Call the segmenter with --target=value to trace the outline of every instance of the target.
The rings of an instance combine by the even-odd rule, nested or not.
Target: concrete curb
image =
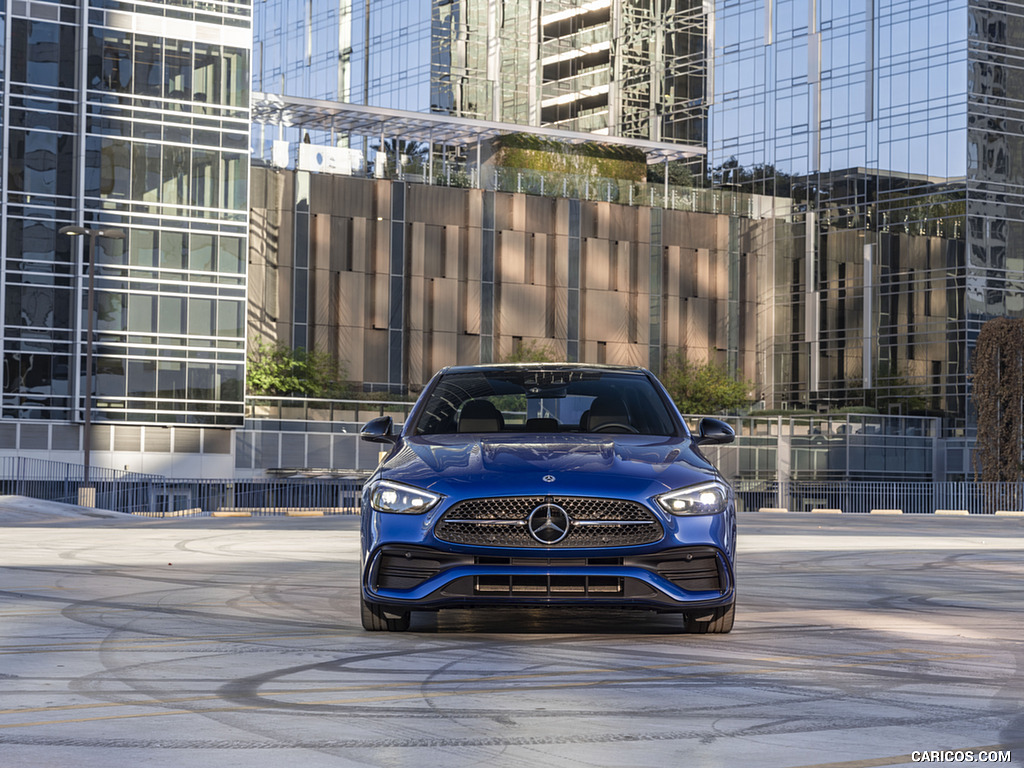
[[[211,514],[216,517],[282,516],[297,517],[321,517],[329,515],[347,515],[358,514],[358,512],[352,512],[351,508],[343,507],[307,508],[299,507],[222,507]]]
[[[967,510],[936,510],[932,513],[906,513],[902,510],[896,509],[871,509],[869,515],[898,516],[910,518],[925,518],[954,516],[975,518],[1012,517],[1019,517],[1024,518],[1024,510],[999,510],[992,514],[971,513]],[[865,513],[847,513],[840,509],[815,508],[810,510],[798,510],[794,513],[827,514],[840,514],[848,517],[855,516],[865,516]],[[794,511],[782,508],[761,507],[756,511],[760,513],[790,513]]]
[[[190,517],[199,516],[203,514],[202,508],[197,507],[190,509],[160,512],[137,511],[130,513],[134,516],[138,517],[161,518],[169,518]]]

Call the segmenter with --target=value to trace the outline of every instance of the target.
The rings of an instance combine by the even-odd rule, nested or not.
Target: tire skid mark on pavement
[[[688,741],[739,745],[739,741],[792,735],[891,728],[945,730],[948,724],[1008,729],[1022,670],[1003,663],[1004,646],[948,637],[939,648],[892,647],[893,638],[873,627],[806,622],[815,610],[788,609],[799,621],[772,621],[770,584],[800,578],[805,559],[777,557],[778,571],[751,554],[745,576],[754,617],[727,638],[680,638],[664,619],[629,624],[622,631],[603,623],[549,616],[521,628],[513,619],[461,618],[417,621],[408,636],[368,636],[354,627],[355,589],[337,582],[355,574],[356,563],[339,560],[327,587],[307,575],[325,564],[319,550],[303,561],[305,568],[269,563],[266,572],[246,563],[233,569],[232,557],[251,558],[241,544],[216,547],[221,569],[190,563],[165,576],[153,566],[109,566],[84,572],[104,579],[98,601],[59,600],[68,619],[107,632],[103,640],[63,643],[63,652],[100,653],[104,669],[73,680],[80,694],[104,700],[35,710],[54,714],[48,722],[0,725],[0,744],[221,749],[477,749],[491,756],[516,747],[538,749],[507,753],[521,762],[525,754],[545,755],[545,745]],[[934,581],[885,552],[874,560],[901,567],[867,575],[863,598],[872,584],[892,601],[883,612],[860,601],[846,604],[887,617],[952,615],[950,607],[926,598]],[[864,569],[848,562],[849,552],[825,553],[814,571],[824,578],[805,594],[803,607],[823,605],[841,594],[841,582]],[[589,690],[622,691],[642,686],[677,694],[648,709],[629,707],[608,711]],[[246,661],[230,661],[246,653],[298,655],[315,661],[226,681],[217,674],[246,674]],[[162,716],[177,725],[162,732],[198,738],[148,738],[153,727],[76,729],[61,726],[102,721],[147,723]],[[803,768],[862,768],[903,764],[906,756],[876,758],[869,749],[855,750],[866,759],[820,764]],[[221,731],[244,732],[242,739],[200,739],[189,714],[221,723]],[[562,690],[571,705],[549,710],[502,707],[509,694],[547,705]],[[189,600],[193,588],[238,593],[221,604],[221,613],[209,609],[211,599]],[[775,654],[805,635],[833,651]],[[130,581],[160,583],[165,589],[109,596],[109,585],[126,586]],[[546,720],[552,729],[569,717],[571,726],[553,734],[528,732],[529,723]],[[844,714],[827,712],[827,702],[837,696],[852,707]],[[360,725],[332,735],[337,714]],[[704,697],[709,687],[719,695],[717,701],[687,701],[688,690]],[[1004,688],[997,696],[988,692],[984,669]],[[620,699],[635,704],[653,697],[631,692]],[[70,579],[84,576],[72,565],[56,572]],[[4,719],[23,717],[32,709],[0,711]],[[928,586],[908,597],[904,588],[915,580]],[[209,678],[178,674],[178,669],[209,671]],[[218,536],[192,538],[197,551]],[[953,701],[942,702],[938,688],[951,692],[957,686]],[[316,718],[332,727],[319,739]],[[360,647],[384,648],[385,652],[352,653]],[[953,570],[966,564],[944,561],[939,567]],[[81,560],[102,557],[83,547]],[[266,629],[266,633],[229,631],[245,627]],[[995,586],[1006,574],[988,571]],[[141,663],[124,664],[134,652]],[[424,724],[404,729],[402,720]],[[487,667],[498,674],[472,674]],[[663,747],[666,758],[679,748]],[[269,660],[253,656],[254,667]]]
[[[234,707],[158,712],[151,715],[277,708],[311,711],[415,699],[500,694],[521,695],[525,692],[644,685],[679,682],[715,684],[726,678],[739,676],[743,678],[805,672],[808,668],[788,668],[766,667],[631,677],[614,675],[626,672],[647,671],[652,672],[681,665],[638,665],[625,670],[612,667],[563,671],[558,676],[605,675],[595,680],[551,682],[551,671],[502,675],[491,675],[440,679],[440,669],[425,679],[382,683],[378,681],[340,686],[293,687],[279,690],[259,690],[274,680],[314,670],[339,669],[353,660],[338,662],[316,663],[280,670],[227,684],[216,694],[155,699],[151,698],[96,702],[54,706],[0,710],[0,716],[16,716],[30,713],[63,712],[105,708],[179,705],[219,701],[235,701]],[[343,693],[378,692],[389,689],[396,691],[390,694],[365,697],[290,702],[278,699],[283,696],[307,696]],[[879,666],[878,660],[830,665],[831,670],[862,669]],[[130,668],[125,667],[111,671],[119,673],[118,681],[139,684],[139,679],[123,677]],[[720,660],[691,661],[686,666],[723,666]],[[474,687],[455,690],[430,690],[455,685],[484,684],[492,687]],[[803,689],[834,688],[834,683],[821,684],[801,683]],[[973,678],[950,679],[943,676],[935,682],[975,683]],[[493,687],[495,683],[516,681],[531,683],[514,687]],[[0,724],[0,729],[23,727],[30,724]],[[407,657],[406,651],[383,655]],[[585,714],[591,716],[604,714],[602,710],[595,710]],[[465,660],[460,658],[444,666],[448,668]],[[369,670],[360,668],[352,674],[369,674]],[[96,719],[115,719],[123,715],[112,715]],[[89,695],[101,695],[101,691],[90,689]],[[378,662],[382,655],[373,654],[369,657]],[[391,671],[398,674],[408,674],[413,670]],[[47,721],[48,722],[79,722],[83,720]],[[206,655],[215,658],[222,654],[214,652]],[[91,675],[92,683],[98,682],[97,675]],[[777,686],[784,690],[791,690],[790,686]],[[822,667],[815,667],[814,672],[822,672]],[[137,717],[143,715],[129,714],[125,717]],[[538,679],[549,682],[534,684]],[[890,663],[903,663],[898,658]]]
[[[95,747],[189,749],[378,749],[395,748],[513,746],[614,743],[704,740],[708,733],[704,729],[621,733],[575,734],[446,738],[441,737],[307,740],[299,738],[285,742],[157,738],[145,739],[115,738],[5,737],[1,743],[29,745]],[[755,736],[785,735],[825,729],[848,730],[866,727],[884,727],[886,720],[872,723],[839,725],[801,724],[798,728],[793,721],[786,721],[784,727],[777,726],[747,729],[742,735]],[[799,768],[854,768],[858,766],[883,766],[910,763],[910,754],[893,757],[803,765]],[[973,748],[979,750],[1004,750],[1013,746],[1000,744]],[[903,726],[928,724],[918,720],[905,720],[894,723]],[[737,734],[723,732],[723,736],[733,737]],[[169,714],[190,714],[184,711]]]

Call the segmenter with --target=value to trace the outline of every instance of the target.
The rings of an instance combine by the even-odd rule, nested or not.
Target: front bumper
[[[677,612],[729,604],[735,598],[734,577],[730,562],[718,547],[703,545],[678,547],[640,554],[588,555],[575,556],[567,552],[557,557],[542,557],[533,552],[519,554],[447,551],[418,545],[385,544],[375,550],[367,560],[362,587],[364,600],[405,610],[425,610],[492,605],[574,605],[631,607],[668,612]]]

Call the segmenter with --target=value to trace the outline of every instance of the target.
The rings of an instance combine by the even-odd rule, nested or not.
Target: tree
[[[671,161],[668,165],[669,184],[684,187],[692,187],[697,186],[701,179],[695,175],[685,161]],[[665,166],[661,163],[653,163],[647,166],[646,180],[653,183],[665,183]]]
[[[807,199],[806,182],[802,185],[799,178],[783,171],[771,164],[759,163],[748,168],[740,164],[735,156],[708,171],[712,182],[718,185],[731,186],[741,191],[758,194],[791,197],[796,201],[803,201]]]
[[[271,345],[260,339],[250,344],[247,362],[246,383],[249,394],[253,395],[337,398],[347,394],[346,373],[344,365],[333,360],[329,354],[303,348],[292,349],[283,343]]]
[[[385,159],[385,178],[394,178],[398,175],[396,160],[402,164],[402,174],[426,174],[429,155],[429,143],[398,139],[385,139],[382,145],[379,140],[375,143],[371,142],[370,147],[383,154]]]
[[[1023,477],[1022,454],[1024,447],[1024,319],[997,318],[984,323],[979,334],[972,363],[973,399],[977,413],[978,440],[974,455],[975,471],[980,471],[980,480],[997,482],[1018,481]]]
[[[928,410],[929,402],[924,390],[911,384],[910,380],[894,365],[882,360],[878,365],[874,378],[873,387],[864,390],[862,380],[848,380],[846,384],[846,396],[844,400],[846,407],[861,405],[873,409],[879,413],[887,413],[894,407],[900,407],[902,413],[913,413]]]
[[[545,345],[540,345],[536,342],[531,340],[526,342],[519,341],[514,346],[512,353],[506,356],[502,361],[508,363],[545,362],[556,362],[557,358],[549,346]]]
[[[661,380],[683,414],[711,414],[738,408],[748,403],[754,385],[746,381],[738,381],[731,377],[725,368],[712,362],[698,364],[685,359],[682,354],[677,352],[667,358]]]

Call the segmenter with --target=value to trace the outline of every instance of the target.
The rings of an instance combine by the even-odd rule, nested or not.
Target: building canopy
[[[252,122],[331,132],[342,135],[397,137],[406,140],[471,148],[483,141],[512,133],[524,133],[571,144],[592,142],[636,148],[644,152],[649,164],[688,159],[706,154],[704,147],[542,127],[455,117],[443,114],[414,112],[339,102],[254,92],[251,98]]]

